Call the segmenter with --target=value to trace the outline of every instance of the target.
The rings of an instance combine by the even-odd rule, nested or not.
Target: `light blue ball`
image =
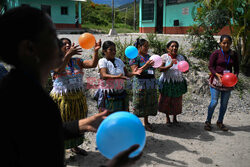
[[[134,46],[128,46],[125,50],[125,54],[129,59],[133,59],[137,57],[138,53],[138,49]]]
[[[146,136],[145,129],[140,120],[138,117],[131,113],[123,111],[119,111],[121,112],[116,112],[107,117],[101,124],[97,130],[96,141],[97,146],[102,155],[109,159],[111,159],[116,155],[122,151],[123,151],[135,144],[139,144],[140,146],[139,148],[129,155],[129,157],[133,157],[138,155],[143,149],[145,145],[146,140]]]

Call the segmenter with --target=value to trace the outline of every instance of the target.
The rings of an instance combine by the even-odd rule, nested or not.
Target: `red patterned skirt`
[[[172,97],[164,96],[161,94],[160,93],[159,100],[159,111],[170,115],[176,115],[181,114],[182,110],[182,96],[178,97]]]

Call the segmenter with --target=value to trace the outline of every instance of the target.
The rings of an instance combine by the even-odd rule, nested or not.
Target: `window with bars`
[[[61,7],[61,15],[68,15],[68,7]]]
[[[154,0],[142,0],[142,20],[154,20]]]

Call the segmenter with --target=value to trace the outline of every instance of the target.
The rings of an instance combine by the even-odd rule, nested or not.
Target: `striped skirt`
[[[159,89],[160,94],[158,102],[158,110],[169,115],[177,115],[182,113],[182,95],[186,93],[187,91],[187,85],[185,80],[181,81],[183,82],[174,82],[170,81],[169,83],[167,82],[163,82],[161,86],[162,86],[161,89]]]
[[[129,99],[128,95],[126,91],[122,91],[124,92],[112,94],[104,92],[103,105],[99,107],[99,112],[101,112],[105,110],[106,109],[110,111],[112,113],[118,111],[128,111],[129,109]]]
[[[133,85],[133,94],[132,111],[136,116],[140,117],[153,116],[157,115],[157,110],[158,106],[157,97],[156,79],[145,79],[141,80],[135,77],[134,76]]]
[[[51,96],[55,102],[56,103],[57,103],[61,113],[62,121],[65,122],[82,119],[87,117],[88,110],[87,105],[86,98],[85,94],[81,91],[77,91],[73,92],[69,92],[65,94],[51,94]],[[75,147],[83,143],[84,136],[78,138],[67,140],[63,143],[65,143],[65,149],[67,149]]]

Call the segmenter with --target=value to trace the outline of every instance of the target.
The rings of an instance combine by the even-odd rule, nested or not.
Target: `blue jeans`
[[[209,104],[208,111],[207,119],[206,121],[210,123],[211,123],[212,116],[216,107],[217,103],[218,103],[219,95],[221,95],[220,107],[218,121],[216,122],[221,122],[222,124],[224,116],[226,112],[228,102],[231,92],[232,91],[220,91],[212,87],[210,87],[211,99],[210,106]]]

